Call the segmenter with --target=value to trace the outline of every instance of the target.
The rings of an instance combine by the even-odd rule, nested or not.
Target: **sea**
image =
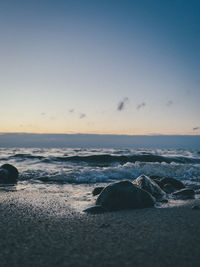
[[[142,174],[149,176],[170,177],[175,178],[183,182],[187,187],[192,188],[198,191],[200,188],[200,150],[176,149],[141,149],[93,148],[0,148],[0,165],[7,163],[14,165],[19,171],[19,181],[14,187],[15,190],[36,190],[44,194],[57,194],[62,198],[66,198],[71,201],[66,202],[73,208],[80,211],[95,204],[95,197],[92,196],[92,190],[98,186],[105,186],[110,183],[125,180],[132,181]],[[2,185],[0,190],[13,190],[13,186],[8,186]],[[159,207],[173,206],[175,202],[173,200],[167,204],[163,204]]]

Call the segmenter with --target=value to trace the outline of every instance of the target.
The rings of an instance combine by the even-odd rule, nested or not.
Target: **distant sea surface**
[[[80,200],[84,198],[85,193],[81,188],[87,188],[87,194],[91,193],[91,187],[101,184],[105,184],[126,179],[133,180],[142,174],[150,176],[154,175],[162,177],[172,177],[181,180],[186,184],[195,187],[200,187],[200,150],[162,149],[118,149],[70,148],[0,148],[0,165],[7,163],[12,164],[18,168],[20,174],[19,179],[18,188],[26,188],[33,185],[44,190],[53,186],[56,192],[64,188],[73,188],[72,192],[75,188],[80,194]],[[89,196],[88,200],[94,201]]]

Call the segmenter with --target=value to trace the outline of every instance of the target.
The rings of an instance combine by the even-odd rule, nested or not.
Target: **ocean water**
[[[72,198],[70,204],[80,210],[92,204],[95,200],[91,193],[93,188],[98,185],[105,185],[108,183],[127,179],[131,181],[135,179],[142,174],[149,175],[154,175],[162,177],[172,177],[182,181],[188,186],[194,188],[200,188],[200,151],[196,150],[166,149],[114,149],[64,148],[43,148],[0,148],[0,165],[7,163],[11,164],[17,167],[20,173],[19,180],[16,190],[39,190],[44,193],[58,194],[62,197]]]

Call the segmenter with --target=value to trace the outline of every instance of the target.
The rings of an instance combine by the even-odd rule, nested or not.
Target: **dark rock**
[[[18,176],[19,174],[17,168],[12,165],[8,164],[5,164],[0,167],[0,183],[8,184],[12,184],[17,182]]]
[[[100,205],[96,205],[96,206],[91,207],[84,210],[83,211],[87,213],[94,214],[102,213],[108,210],[104,208]]]
[[[156,182],[147,176],[143,175],[141,175],[132,183],[136,185],[140,188],[148,192],[154,197],[158,200],[165,198],[166,198],[166,194],[159,186]]]
[[[200,206],[196,205],[191,208],[194,210],[200,210]]]
[[[164,191],[167,190],[166,192],[169,193],[171,193],[181,189],[185,188],[184,184],[180,181],[175,179],[176,178],[169,178],[167,177],[160,180],[160,185],[161,187]],[[167,187],[165,186],[166,184],[167,186]]]
[[[180,199],[189,199],[194,198],[195,194],[195,191],[192,189],[182,189],[178,191],[177,191],[172,194],[173,197]]]
[[[172,185],[167,183],[168,184],[165,184],[162,188],[164,191],[165,192],[168,194],[170,194],[176,191],[176,190]]]
[[[111,184],[104,188],[104,189],[98,197],[96,201],[96,206],[90,208],[85,210],[85,212],[94,213],[98,213],[108,211],[114,211],[128,209],[133,209],[144,208],[153,207],[155,203],[155,202],[152,196],[147,192],[141,189],[134,185],[129,181],[122,181],[115,183]]]
[[[160,181],[161,180],[155,179],[152,180],[162,189],[162,185]]]
[[[147,192],[139,188],[134,185],[129,181],[122,181],[110,185],[105,188],[101,193],[97,199],[96,204],[96,205],[100,205],[109,210],[113,210],[128,209],[151,207],[154,206],[154,200],[151,195]]]
[[[199,184],[195,183],[186,183],[185,187],[186,186],[188,188],[192,189],[196,191],[196,190],[200,190],[200,184],[198,183]]]
[[[105,187],[98,187],[94,188],[94,190],[92,192],[93,196],[98,195],[101,193],[104,188]]]
[[[155,175],[151,175],[148,177],[154,180],[161,180],[163,178],[161,176]]]

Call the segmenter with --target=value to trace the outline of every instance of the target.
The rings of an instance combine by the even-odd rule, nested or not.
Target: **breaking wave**
[[[126,179],[132,180],[143,174],[164,177],[171,177],[186,181],[193,181],[200,182],[200,156],[199,151],[179,150],[151,150],[107,149],[48,149],[33,148],[13,149],[0,149],[0,164],[9,163],[14,165],[19,169],[20,175],[20,180],[48,182],[75,183],[102,183]]]
[[[130,163],[141,162],[156,162],[163,163],[161,162],[170,163],[180,163],[184,164],[188,163],[192,164],[200,164],[200,159],[196,158],[182,157],[168,157],[150,154],[140,155],[134,155],[126,156],[122,155],[120,156],[116,156],[105,154],[100,155],[78,156],[55,157],[51,156],[47,157],[37,155],[25,154],[15,154],[15,155],[8,157],[8,159],[6,160],[17,158],[17,159],[28,160],[32,159],[33,160],[40,160],[47,163],[54,162],[78,162],[76,163],[83,162],[88,163],[99,164],[103,163],[106,164],[115,163],[119,163],[124,164],[130,162]]]

